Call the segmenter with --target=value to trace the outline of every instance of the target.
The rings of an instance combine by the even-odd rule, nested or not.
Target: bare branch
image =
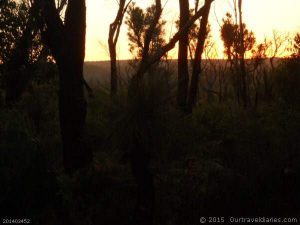
[[[150,58],[143,62],[144,61],[141,62],[138,70],[136,74],[137,77],[141,78],[146,71],[148,67],[152,65],[161,59],[161,57],[167,53],[169,51],[174,48],[179,39],[188,32],[191,27],[195,22],[198,19],[202,16],[207,6],[206,3],[204,6],[199,9],[181,29],[179,29],[177,33],[173,36],[169,42],[160,49]],[[211,4],[214,0],[208,0]]]

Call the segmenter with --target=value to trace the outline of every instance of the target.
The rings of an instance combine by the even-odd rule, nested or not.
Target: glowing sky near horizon
[[[254,31],[258,42],[262,41],[264,38],[272,35],[273,29],[280,32],[293,34],[300,31],[300,0],[244,0],[243,5],[244,21],[250,30]],[[118,8],[117,0],[87,0],[87,25],[86,48],[86,61],[109,60],[109,55],[107,46],[108,32],[109,24],[113,21],[116,15]],[[220,53],[222,50],[222,43],[220,39],[219,24],[227,12],[233,12],[233,7],[232,0],[215,0],[212,6],[210,16],[210,22],[212,26],[212,34]],[[174,21],[178,18],[179,12],[179,5],[178,0],[162,0],[162,4],[164,5],[163,18],[168,21],[166,27],[167,41],[176,31]],[[132,57],[128,50],[127,35],[126,37],[127,27],[123,23],[117,49],[119,59],[128,59]],[[152,0],[136,0],[137,5],[144,8],[155,2]],[[176,50],[170,53],[172,58],[176,58]],[[194,6],[194,0],[190,0],[190,7]]]

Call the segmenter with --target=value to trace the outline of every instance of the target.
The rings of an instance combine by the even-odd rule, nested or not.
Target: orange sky
[[[300,30],[300,0],[244,0],[243,10],[244,12],[244,20],[247,24],[248,28],[254,31],[257,38],[258,42],[263,40],[265,36],[270,36],[273,30],[277,30],[284,33],[288,32],[292,34]],[[117,0],[87,0],[87,26],[86,49],[86,61],[107,60],[109,59],[107,48],[108,28],[110,23],[114,20],[118,7]],[[215,0],[212,6],[210,17],[210,22],[212,25],[212,35],[218,47],[219,54],[222,54],[222,44],[219,32],[220,29],[219,24],[227,11],[232,12],[232,0]],[[165,5],[163,16],[168,22],[166,29],[167,31],[167,40],[172,33],[176,32],[174,21],[178,18],[178,0],[162,0],[162,4]],[[131,58],[128,48],[126,33],[128,28],[123,24],[119,40],[118,51],[119,59],[126,59]],[[137,6],[146,7],[152,4],[154,0],[136,0]],[[170,53],[171,58],[176,58],[176,51]],[[195,0],[190,0],[191,8]]]

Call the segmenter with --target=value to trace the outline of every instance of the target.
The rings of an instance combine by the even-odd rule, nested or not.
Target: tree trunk
[[[204,48],[205,41],[207,36],[207,28],[208,18],[212,1],[213,0],[206,0],[205,3],[203,15],[201,19],[200,26],[200,30],[199,30],[197,43],[194,60],[193,65],[193,69],[190,88],[188,103],[188,112],[191,113],[196,103],[197,98],[198,88],[199,77],[202,71],[201,64],[202,59],[202,55]]]
[[[110,89],[111,96],[113,96],[117,93],[118,85],[118,79],[117,68],[116,47],[113,43],[109,42],[109,47],[110,55],[111,61],[110,59],[111,75],[111,91]]]
[[[63,62],[59,63],[60,84],[59,99],[59,109],[61,133],[63,146],[63,162],[65,170],[70,173],[74,172],[76,169],[85,167],[92,159],[92,154],[85,141],[85,121],[87,108],[87,104],[84,96],[83,87],[83,64],[77,62],[70,57],[69,59]]]
[[[84,82],[83,75],[83,67],[85,55],[86,16],[86,11],[85,0],[69,0],[66,10],[65,17],[65,23],[62,22],[55,6],[54,0],[49,1],[41,0],[36,0],[39,2],[45,24],[47,29],[42,32],[43,37],[53,54],[58,66],[60,79],[59,102],[60,123],[63,147],[63,161],[64,167],[67,173],[72,173],[78,169],[86,166],[92,161],[92,153],[85,143],[85,123],[87,107],[83,89]]]
[[[247,108],[248,103],[247,88],[247,81],[246,83],[247,76],[245,64],[245,56],[244,37],[244,30],[243,26],[242,9],[242,0],[239,0],[238,5],[239,3],[239,18],[240,36],[240,64],[241,74],[240,72],[241,78],[241,93],[243,101],[243,104],[244,108]]]
[[[130,160],[132,172],[134,177],[137,184],[138,192],[138,197],[137,206],[134,217],[134,225],[153,225],[154,209],[154,205],[155,191],[153,175],[150,173],[149,164],[149,156],[144,149],[142,144],[139,144],[139,140],[135,140],[135,146],[131,150],[131,155]],[[147,33],[147,37],[145,41],[145,45],[146,47],[143,51],[143,57],[135,74],[132,78],[130,84],[128,92],[128,98],[131,99],[135,96],[141,87],[141,82],[147,70],[162,57],[165,53],[174,48],[175,45],[180,38],[184,36],[189,32],[190,28],[197,19],[205,14],[205,7],[203,7],[195,13],[195,15],[187,21],[184,25],[173,37],[168,43],[158,50],[149,56],[149,44],[151,40],[153,30],[156,25],[161,13],[161,5],[159,0],[157,0],[155,22],[150,27]],[[213,0],[206,0],[211,3]]]
[[[60,92],[59,101],[61,130],[63,145],[64,166],[67,172],[72,172],[77,169],[86,166],[92,159],[92,153],[85,143],[85,123],[87,107],[83,89],[83,67],[85,55],[86,16],[86,11],[85,0],[78,1],[69,1],[66,12],[65,27],[66,42],[64,44],[64,53],[61,53],[63,57],[58,57],[59,70],[60,76]]]
[[[189,37],[189,33],[187,32],[179,39],[178,56],[178,86],[177,99],[178,105],[181,109],[182,111],[186,111],[188,92],[189,79],[188,62],[188,53]],[[189,1],[187,0],[179,0],[180,8],[180,20],[179,29],[182,29],[185,24],[189,21]]]
[[[110,24],[109,31],[109,36],[108,40],[109,50],[111,61],[111,96],[113,96],[117,93],[118,87],[118,77],[117,62],[117,58],[116,47],[118,40],[120,32],[120,29],[123,21],[124,15],[128,7],[132,0],[130,0],[126,5],[126,0],[120,0],[119,3],[119,7],[116,18],[112,24]]]

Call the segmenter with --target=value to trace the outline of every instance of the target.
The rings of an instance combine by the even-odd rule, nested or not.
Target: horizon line
[[[85,60],[84,63],[102,62],[109,62],[112,60],[107,59],[105,60]],[[211,59],[201,59],[204,60],[227,60],[229,59],[219,58],[215,58]],[[289,56],[284,56],[286,57],[275,57],[272,59],[285,59]],[[133,59],[120,59],[118,60],[116,61],[126,61],[135,60]],[[168,61],[173,61],[178,60],[177,58],[175,59],[168,59]],[[263,58],[266,59],[270,59],[273,57],[266,57],[268,58]],[[244,58],[247,60],[251,60],[251,58]],[[192,59],[187,59],[190,60]]]

